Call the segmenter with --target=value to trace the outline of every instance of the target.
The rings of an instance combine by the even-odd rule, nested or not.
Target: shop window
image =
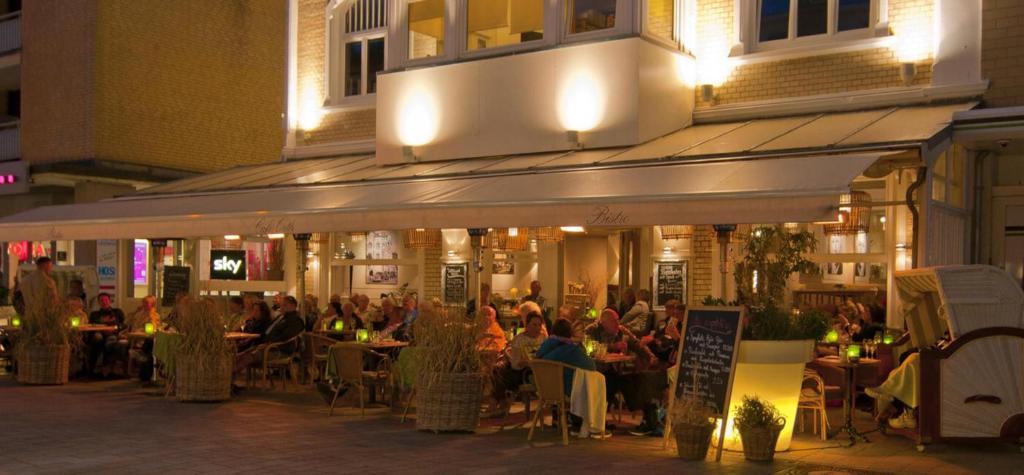
[[[616,6],[617,0],[568,0],[567,7],[569,26],[568,31],[573,34],[616,28]]]
[[[444,55],[445,29],[446,25],[445,0],[420,0],[408,2],[408,21],[409,59],[419,59]]]
[[[544,11],[544,0],[469,0],[467,10],[467,50],[475,50],[519,44],[543,39]]]
[[[757,41],[763,46],[786,46],[795,41],[813,38],[850,37],[858,32],[869,33],[873,18],[877,16],[877,0],[760,0],[756,5],[756,13]]]
[[[329,53],[338,66],[331,67],[332,77],[332,97],[340,97],[343,104],[361,96],[376,94],[377,75],[385,69],[385,38],[387,27],[387,2],[383,0],[352,0],[341,2],[332,11],[329,17],[332,30],[332,46]]]
[[[958,146],[953,146],[937,158],[932,170],[932,200],[950,205],[959,208],[964,208],[966,153],[965,148]]]
[[[676,0],[647,0],[646,17],[646,33],[651,36],[671,42],[676,42],[676,37],[674,28],[675,22],[675,6]]]

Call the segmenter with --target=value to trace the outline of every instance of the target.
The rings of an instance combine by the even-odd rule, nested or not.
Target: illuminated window
[[[675,22],[675,6],[676,0],[648,0],[646,11],[646,30],[647,34],[669,41],[676,41],[674,26]]]
[[[445,0],[420,0],[409,2],[408,13],[409,59],[417,59],[438,56],[444,54],[445,28]]]
[[[616,0],[567,0],[569,19],[569,32],[573,34],[614,28],[616,24]]]
[[[467,11],[467,49],[474,50],[524,43],[543,39],[544,9],[544,0],[469,0]]]
[[[877,0],[760,0],[757,4],[757,38],[760,43],[773,42],[813,37],[833,36],[860,30],[867,31],[871,25],[873,17],[876,16]]]
[[[964,196],[966,157],[966,150],[960,146],[953,146],[937,158],[931,172],[932,178],[932,200],[945,203],[958,208],[965,208]]]
[[[332,90],[331,97],[352,98],[376,93],[377,75],[385,69],[385,38],[387,27],[387,0],[350,0],[339,3],[332,13],[330,18],[333,31],[331,54],[337,66],[332,67]]]

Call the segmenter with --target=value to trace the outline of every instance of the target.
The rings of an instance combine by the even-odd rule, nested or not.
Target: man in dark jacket
[[[298,304],[296,299],[290,295],[283,298],[281,306],[282,314],[264,331],[254,347],[236,356],[235,374],[243,373],[247,368],[261,365],[263,352],[267,345],[285,342],[292,339],[304,331],[305,325],[297,310]],[[275,359],[282,356],[290,355],[297,350],[297,346],[294,342],[275,347],[271,353],[276,353]]]

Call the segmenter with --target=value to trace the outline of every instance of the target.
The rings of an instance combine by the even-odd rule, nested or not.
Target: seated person
[[[649,302],[651,299],[651,294],[649,290],[645,289],[640,289],[636,294],[636,302],[621,316],[620,325],[625,327],[634,335],[640,337],[646,336],[650,331],[652,320],[654,317]]]
[[[507,340],[504,331],[497,322],[497,318],[495,310],[490,307],[484,307],[478,313],[486,326],[484,335],[478,346],[480,350],[485,351],[500,352],[504,350],[507,345]]]
[[[900,366],[891,371],[888,377],[880,386],[873,388],[869,387],[864,389],[867,395],[878,400],[878,414],[875,419],[881,423],[887,421],[889,426],[896,429],[917,429],[916,410],[918,406],[918,398],[917,387],[920,376],[920,362],[918,352],[913,352],[906,356]]]
[[[232,332],[236,328],[240,328],[247,316],[245,309],[245,300],[240,296],[233,296],[229,298],[228,306],[229,322],[236,322],[236,325],[233,325]]]
[[[532,301],[524,301],[517,307],[516,311],[520,317],[520,322],[521,328],[526,328],[528,325],[528,317],[532,314],[536,314],[541,316],[541,335],[546,339],[548,335],[548,324],[543,311],[537,303]]]
[[[296,337],[304,331],[305,323],[297,311],[298,303],[294,296],[284,296],[281,301],[282,314],[263,332],[254,347],[237,355],[234,369],[236,374],[240,373],[251,367],[255,367],[262,363],[264,349],[268,345],[284,342]],[[273,349],[278,357],[293,354],[298,346],[294,344],[286,344]]]
[[[118,333],[125,328],[125,316],[122,310],[112,306],[110,294],[104,292],[97,296],[100,308],[89,315],[89,323],[97,325],[108,325],[118,327],[114,331],[92,332],[88,342],[87,359],[85,369],[89,372],[96,372],[96,363],[100,356],[104,356],[104,365],[102,372],[104,376],[108,376],[114,368],[114,364],[118,357],[126,355],[126,346],[123,352],[119,342]]]
[[[596,367],[594,361],[586,355],[585,350],[577,343],[572,340],[572,323],[568,320],[560,318],[554,322],[552,329],[552,335],[545,340],[536,352],[536,358],[560,362],[573,367],[585,370],[594,371]],[[564,390],[567,397],[571,395],[575,370],[565,368],[564,373]],[[578,432],[583,421],[580,416],[570,413],[568,417],[573,432]],[[594,395],[600,398],[606,395]]]
[[[626,353],[630,348],[638,346],[638,340],[628,329],[620,325],[619,320],[619,315],[614,309],[606,308],[602,313],[598,321],[588,326],[585,331],[585,335],[592,340],[607,345],[608,352],[613,353]]]
[[[269,305],[263,301],[257,301],[252,305],[245,321],[242,327],[242,332],[253,334],[262,334],[273,322],[272,312]]]
[[[584,338],[587,324],[579,317],[581,311],[568,306],[561,306],[558,311],[558,318],[568,320],[572,327],[572,338],[574,341],[581,342]]]
[[[161,318],[157,310],[157,304],[156,297],[152,295],[148,295],[142,299],[139,307],[131,313],[129,326],[131,331],[136,332],[145,332],[145,325],[148,323],[152,324],[154,329],[160,328],[160,324]],[[145,384],[151,381],[154,372],[153,351],[153,340],[149,338],[142,341],[141,346],[129,350],[137,352],[136,356],[130,356],[136,358],[139,363],[139,378],[142,383]]]
[[[541,331],[543,324],[543,318],[539,312],[528,315],[526,328],[523,332],[515,336],[509,344],[507,353],[495,364],[493,376],[493,397],[507,408],[508,392],[517,390],[526,380],[529,361],[546,338]]]
[[[340,305],[333,304],[329,307],[329,311],[333,314],[327,321],[327,326],[328,330],[333,330],[337,322],[342,322],[343,331],[355,330],[364,328],[362,320],[355,314],[356,307],[351,301],[347,301]]]

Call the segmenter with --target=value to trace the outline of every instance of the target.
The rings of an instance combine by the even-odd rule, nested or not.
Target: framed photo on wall
[[[396,239],[394,233],[387,231],[374,231],[367,234],[366,241],[366,259],[397,259]],[[398,266],[390,265],[371,265],[366,267],[366,284],[377,285],[397,285],[398,281]]]

